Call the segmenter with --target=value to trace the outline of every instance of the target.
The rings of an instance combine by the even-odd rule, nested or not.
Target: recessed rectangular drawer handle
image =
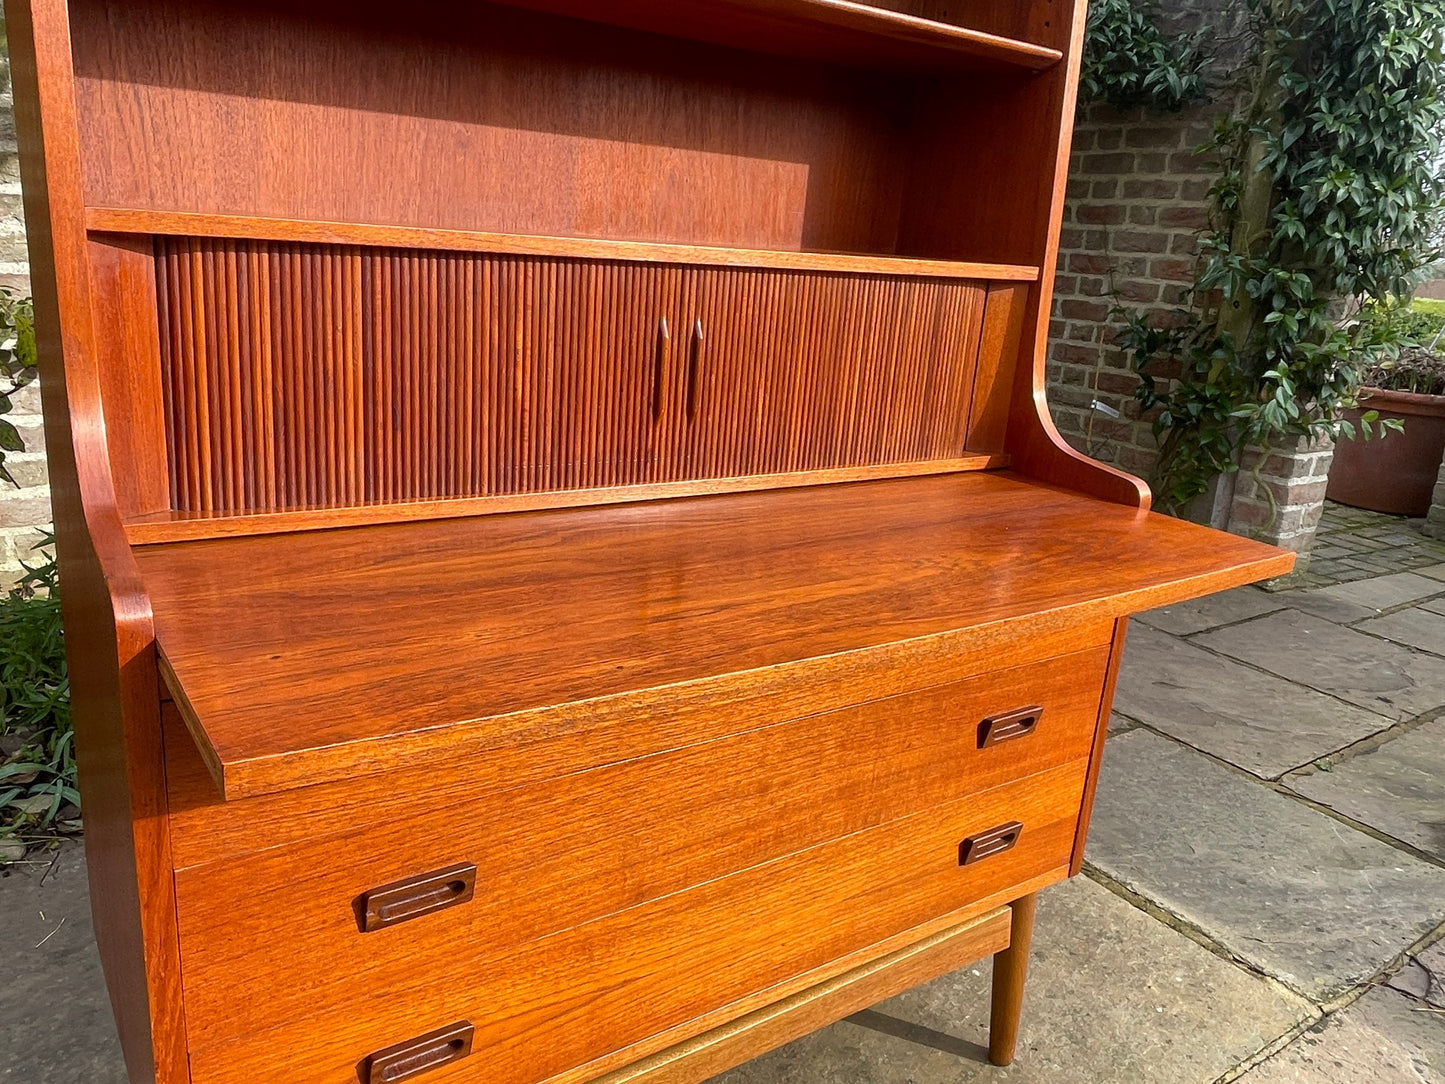
[[[1004,824],[989,830],[964,839],[959,845],[959,865],[965,866],[1011,849],[1018,842],[1023,826],[1019,821]]]
[[[995,745],[1005,741],[1026,736],[1034,732],[1041,718],[1043,709],[1038,705],[984,719],[979,725],[978,745],[980,749]]]
[[[474,897],[476,870],[475,864],[463,863],[413,877],[377,888],[363,894],[357,901],[358,919],[362,932],[370,932],[467,902]]]
[[[474,1028],[470,1022],[463,1021],[373,1053],[364,1061],[366,1084],[395,1084],[412,1079],[426,1072],[460,1060],[470,1054],[473,1040]]]

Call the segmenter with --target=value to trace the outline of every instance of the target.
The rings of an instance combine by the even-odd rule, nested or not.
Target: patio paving
[[[1250,588],[1140,616],[1130,629],[1084,877],[1046,891],[1042,899],[1018,1058],[1008,1070],[984,1061],[990,967],[987,960],[902,995],[715,1078],[718,1084],[952,1084],[1233,1084],[1445,1084],[1445,545],[1425,539],[1411,522],[1328,506],[1318,558],[1290,591]],[[8,916],[0,981],[0,1080],[28,1084],[122,1084],[125,1079],[95,955],[80,851],[72,847],[55,864],[19,867],[0,880],[0,912]]]

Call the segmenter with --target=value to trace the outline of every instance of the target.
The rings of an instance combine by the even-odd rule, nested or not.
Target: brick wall
[[[1156,446],[1149,422],[1141,417],[1134,390],[1139,382],[1114,337],[1121,320],[1111,312],[1118,305],[1164,313],[1180,301],[1181,288],[1193,278],[1198,233],[1207,224],[1207,196],[1212,180],[1193,151],[1208,138],[1215,109],[1207,107],[1160,119],[1142,112],[1123,114],[1104,104],[1081,108],[1074,135],[1074,151],[1062,230],[1048,369],[1050,405],[1058,428],[1078,449],[1146,477],[1152,468]],[[1120,416],[1096,409],[1097,403]]]
[[[5,466],[19,485],[19,489],[0,479],[0,588],[14,581],[20,571],[20,562],[35,563],[38,556],[31,549],[39,539],[39,529],[49,524],[51,516],[44,450],[39,388],[32,384],[13,397],[13,409],[7,417],[18,429],[27,449],[22,453],[7,453]],[[26,247],[10,83],[8,57],[0,51],[0,283],[24,294],[29,292],[28,258]]]

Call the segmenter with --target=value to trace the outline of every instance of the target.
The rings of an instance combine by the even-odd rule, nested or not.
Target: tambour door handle
[[[705,340],[704,325],[699,317],[693,324],[689,365],[686,408],[689,420],[695,418],[699,408],[701,391],[700,386]]]
[[[667,393],[667,375],[670,367],[671,347],[671,335],[667,319],[663,316],[659,323],[655,352],[653,400],[652,409],[655,422],[661,419],[665,405]]]

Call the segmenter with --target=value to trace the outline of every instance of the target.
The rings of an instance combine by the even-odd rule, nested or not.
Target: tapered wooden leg
[[[1011,946],[993,957],[993,982],[989,1044],[989,1061],[996,1066],[1008,1066],[1013,1062],[1018,1034],[1037,899],[1037,893],[1020,898],[1012,904]]]

